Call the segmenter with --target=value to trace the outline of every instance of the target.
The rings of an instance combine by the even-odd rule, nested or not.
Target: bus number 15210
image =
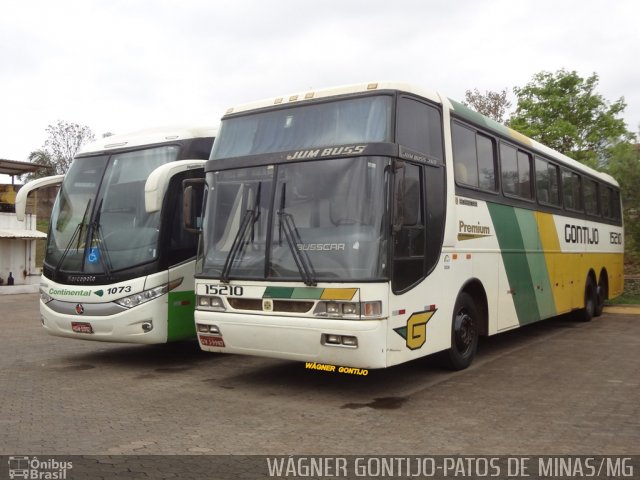
[[[205,290],[207,295],[235,296],[243,296],[243,286],[217,285],[205,284]]]

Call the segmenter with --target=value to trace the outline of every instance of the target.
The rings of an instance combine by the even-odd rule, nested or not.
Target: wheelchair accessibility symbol
[[[89,251],[87,259],[89,263],[94,264],[98,262],[99,260],[99,249],[96,247],[92,247]]]

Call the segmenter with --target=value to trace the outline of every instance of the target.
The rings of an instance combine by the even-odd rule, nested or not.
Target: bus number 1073
[[[235,296],[243,296],[243,286],[235,286],[225,285],[223,286],[219,285],[215,285],[205,284],[205,291],[207,295]]]

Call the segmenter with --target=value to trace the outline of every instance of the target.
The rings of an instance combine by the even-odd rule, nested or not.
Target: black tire
[[[451,344],[451,348],[443,353],[443,363],[446,368],[456,371],[465,369],[471,364],[476,354],[478,343],[480,323],[481,318],[477,307],[472,297],[467,292],[461,292],[456,301],[452,321]]]
[[[601,281],[597,284],[596,295],[596,303],[594,312],[594,316],[597,317],[601,315],[603,311],[606,298],[607,298],[607,293],[605,284]]]
[[[585,286],[584,301],[584,308],[577,312],[577,319],[582,322],[590,322],[595,315],[596,311],[596,306],[598,302],[597,297],[597,287],[594,281],[590,275],[587,279]]]

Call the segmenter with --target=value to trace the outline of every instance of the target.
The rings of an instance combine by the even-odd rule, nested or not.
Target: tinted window
[[[515,148],[505,144],[501,144],[500,148],[501,166],[501,172],[503,189],[504,193],[515,195],[517,195],[519,190],[518,187],[518,172],[517,151]]]
[[[599,215],[598,200],[598,185],[595,181],[587,179],[584,184],[584,200],[585,210],[587,214],[595,215]]]
[[[527,153],[519,150],[517,155],[518,169],[518,195],[525,198],[532,198],[531,177],[531,172],[532,168],[531,163],[531,156]]]
[[[405,289],[420,280],[424,274],[425,240],[425,233],[422,192],[420,167],[406,163],[396,174],[395,180],[394,225],[394,251],[393,290],[397,292]]]
[[[536,185],[538,200],[542,203],[560,206],[561,204],[559,194],[559,167],[548,162],[540,158],[536,157]]]
[[[453,149],[455,176],[457,182],[465,185],[478,186],[478,179],[476,159],[476,155],[475,132],[454,122],[452,131]]]
[[[564,170],[562,175],[563,195],[565,208],[578,211],[582,210],[581,189],[581,177],[576,173]]]
[[[478,133],[471,129],[454,122],[452,132],[455,176],[458,183],[492,191],[496,191],[495,160],[495,147],[492,139]]]
[[[427,154],[428,156],[441,162],[443,157],[442,148],[442,123],[439,111],[434,107],[410,98],[405,97],[401,97],[398,102],[397,135],[397,140],[399,144],[414,150]]]

